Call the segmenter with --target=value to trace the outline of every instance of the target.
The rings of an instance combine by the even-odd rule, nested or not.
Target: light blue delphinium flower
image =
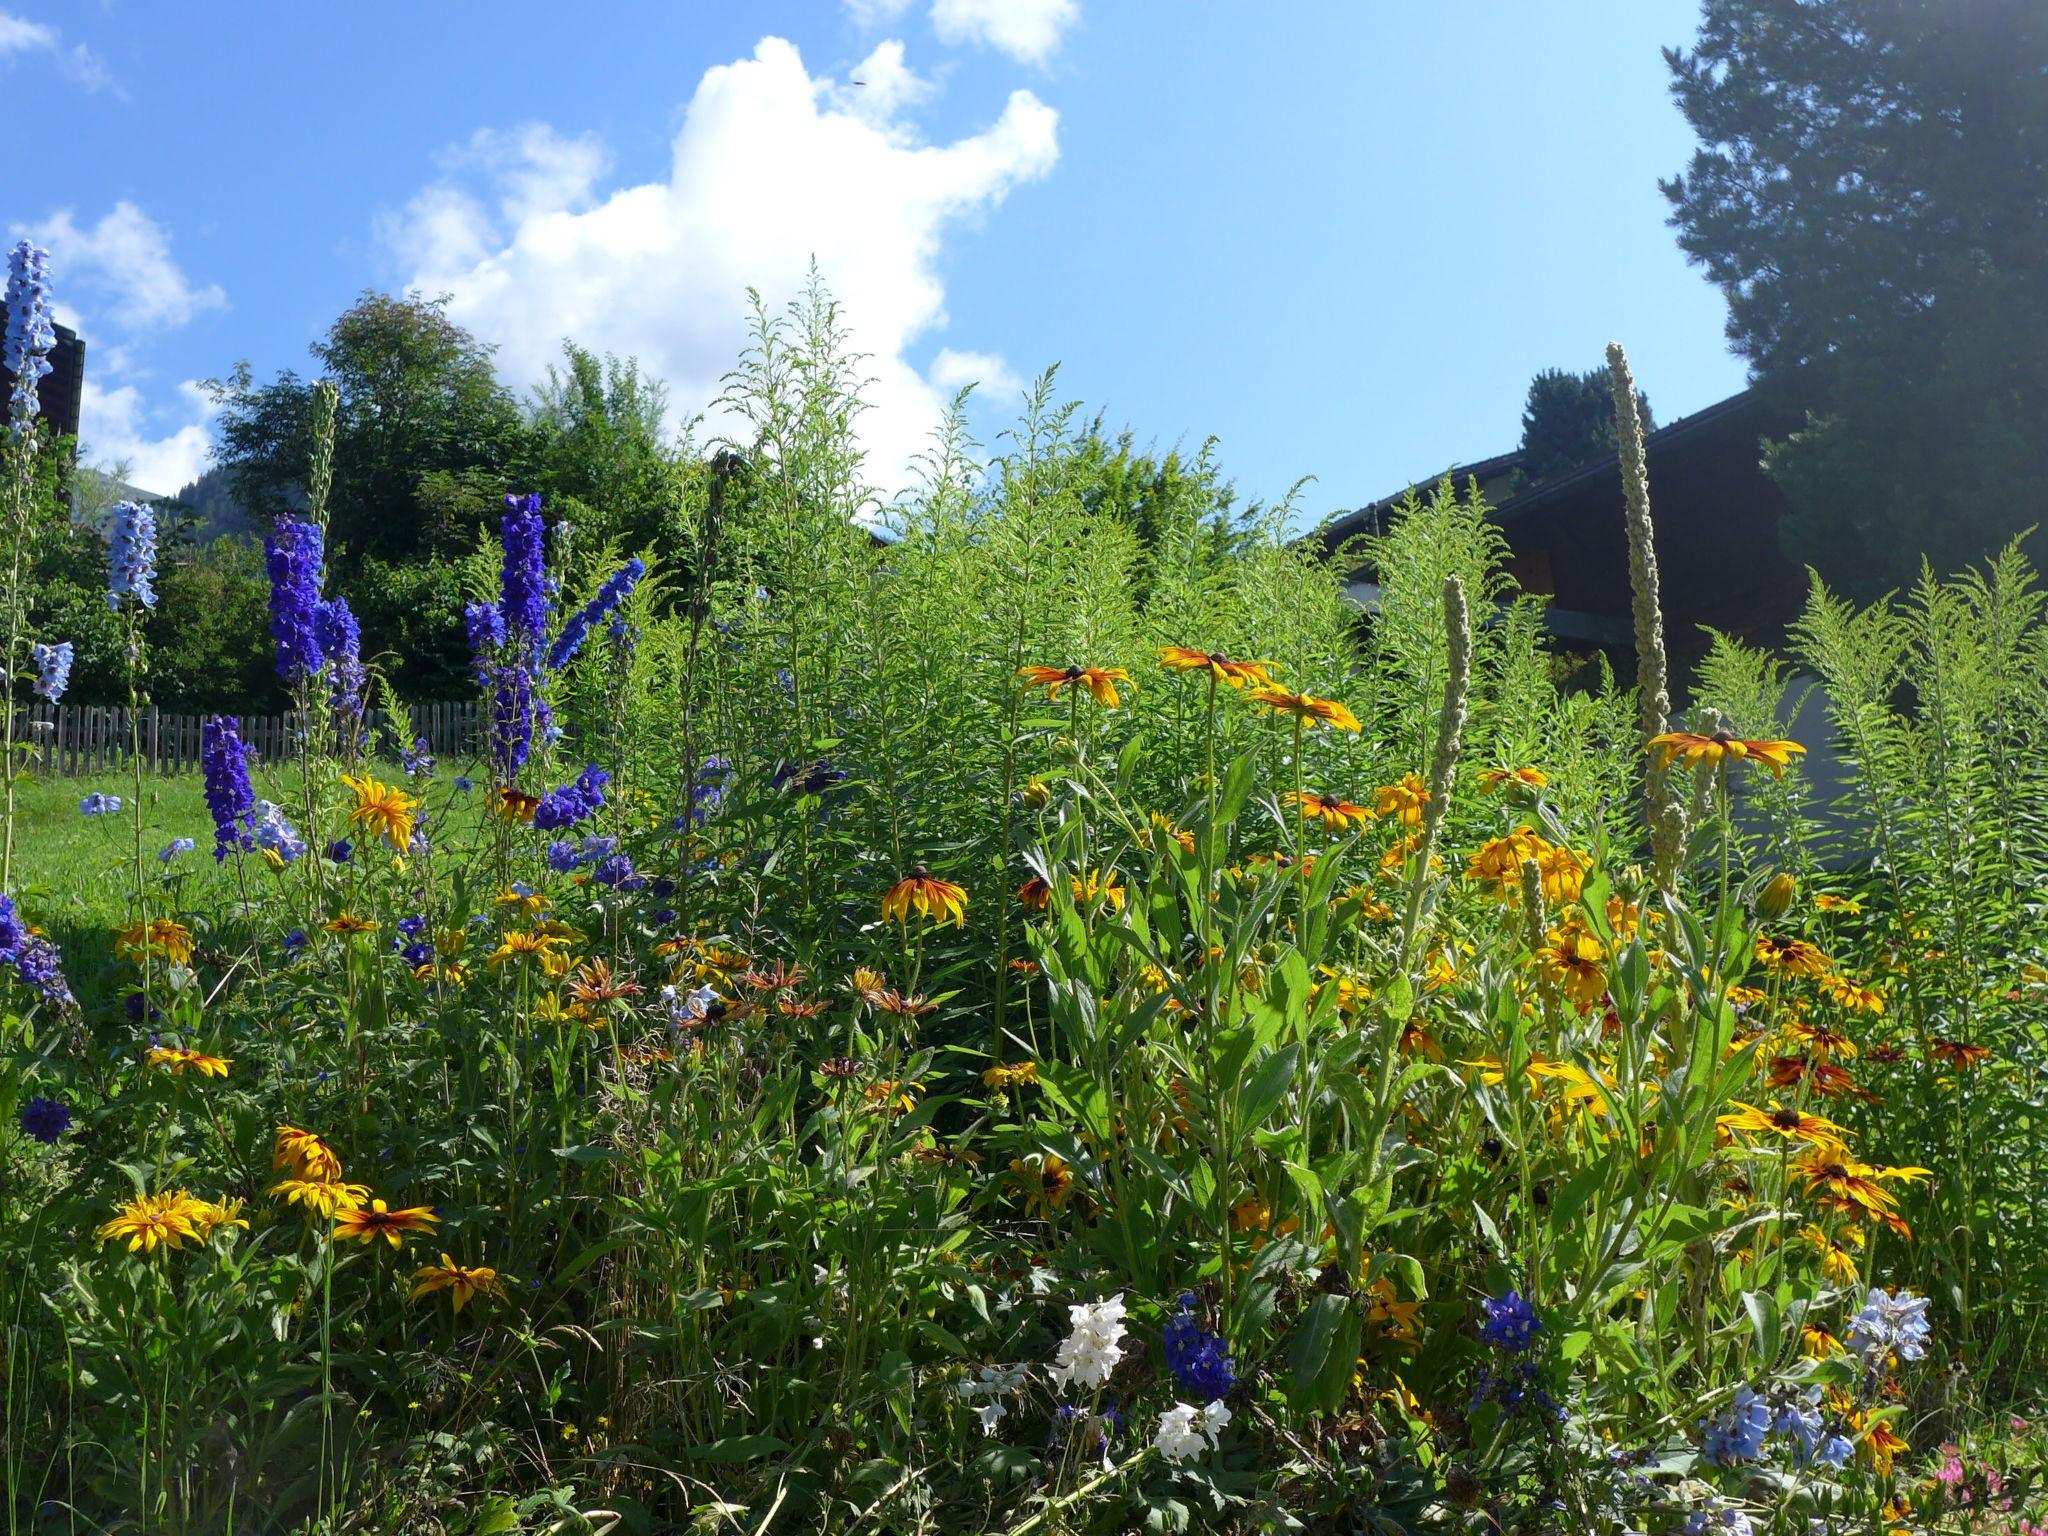
[[[113,508],[110,531],[108,607],[118,610],[122,596],[133,596],[143,608],[154,608],[157,599],[153,586],[156,571],[157,533],[153,510],[142,502],[122,501]]]
[[[1927,1298],[1912,1296],[1903,1290],[1895,1294],[1876,1287],[1869,1292],[1865,1306],[1853,1321],[1845,1343],[1869,1365],[1895,1352],[1902,1360],[1917,1361],[1925,1358],[1925,1346],[1931,1335]]]
[[[53,703],[58,702],[67,688],[74,657],[73,646],[68,641],[52,644],[34,644],[31,655],[38,675],[33,690],[40,696]]]
[[[1702,1455],[1709,1463],[1724,1466],[1757,1459],[1761,1455],[1764,1442],[1772,1427],[1772,1412],[1769,1403],[1745,1384],[1737,1390],[1733,1402],[1715,1419],[1701,1421]]]
[[[193,851],[196,845],[194,839],[187,837],[182,837],[171,840],[159,853],[158,858],[161,863],[167,864],[180,855]]]
[[[79,806],[80,812],[86,816],[99,816],[119,813],[123,804],[119,796],[95,792],[83,798]]]

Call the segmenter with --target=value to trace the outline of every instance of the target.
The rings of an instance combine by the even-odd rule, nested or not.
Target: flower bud
[[[1790,909],[1797,892],[1796,880],[1789,874],[1781,871],[1773,876],[1763,887],[1756,900],[1757,914],[1768,921],[1777,921]]]
[[[1051,803],[1051,793],[1048,787],[1036,776],[1029,778],[1021,791],[1021,798],[1025,807],[1033,811],[1042,811]]]

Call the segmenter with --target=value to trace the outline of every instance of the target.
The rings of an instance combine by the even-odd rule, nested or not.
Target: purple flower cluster
[[[488,681],[496,664],[497,654],[505,644],[506,632],[502,614],[496,604],[478,603],[467,605],[464,616],[466,636],[472,653],[474,675],[480,684]]]
[[[1178,1384],[1201,1403],[1213,1403],[1225,1397],[1237,1383],[1234,1364],[1221,1337],[1204,1330],[1194,1316],[1195,1296],[1190,1293],[1180,1296],[1177,1311],[1164,1328],[1164,1350],[1167,1363]]]
[[[435,760],[431,753],[428,739],[424,736],[416,736],[410,745],[401,747],[401,766],[407,775],[415,778],[433,774],[435,768]]]
[[[256,803],[248,772],[248,750],[240,737],[237,717],[216,717],[202,724],[201,762],[205,799],[216,826],[215,859],[224,860],[230,851],[253,846],[252,826]]]
[[[280,520],[273,534],[265,538],[266,563],[270,581],[270,629],[277,648],[277,671],[288,683],[297,685],[317,671],[323,662],[319,631],[324,537],[317,525],[289,518]]]
[[[1511,1289],[1498,1298],[1486,1298],[1482,1304],[1488,1318],[1480,1331],[1483,1341],[1508,1353],[1519,1353],[1528,1349],[1543,1326],[1530,1305],[1516,1290]]]
[[[46,1145],[55,1145],[72,1126],[72,1116],[68,1107],[61,1101],[47,1096],[37,1096],[28,1100],[21,1109],[20,1122],[23,1133]]]
[[[529,641],[537,648],[544,642],[547,625],[547,599],[545,553],[545,528],[538,492],[522,496],[508,495],[505,499],[506,510],[500,523],[503,552],[500,611],[506,632],[515,640]]]
[[[591,878],[597,884],[615,889],[636,890],[645,888],[649,883],[648,878],[636,871],[629,856],[619,853],[605,859],[592,871]]]
[[[121,501],[112,508],[109,538],[109,575],[107,597],[109,608],[118,611],[123,596],[133,596],[143,608],[154,608],[157,598],[153,587],[157,556],[157,530],[152,508],[138,501]]]
[[[330,676],[331,701],[343,735],[352,738],[358,729],[363,710],[364,669],[360,659],[360,628],[345,598],[337,597],[320,603],[316,611],[315,629],[320,654],[332,669]]]
[[[591,627],[611,613],[631,592],[645,573],[646,568],[643,559],[634,557],[605,581],[589,602],[569,618],[546,655],[547,667],[556,671],[569,664],[581,650]]]
[[[52,370],[46,356],[55,345],[48,251],[24,239],[11,248],[5,299],[4,349],[0,354],[14,382],[8,410],[10,422],[23,426],[37,414],[40,381]]]
[[[560,839],[551,842],[546,854],[546,861],[550,869],[558,873],[567,874],[584,865],[600,864],[617,853],[617,838],[592,834],[584,837],[580,844]]]
[[[69,1005],[75,1000],[62,972],[59,953],[48,940],[32,934],[22,920],[11,897],[0,895],[0,963],[13,967],[22,980],[47,1001],[60,1005]]]
[[[541,830],[557,830],[571,827],[595,814],[604,805],[604,791],[610,777],[607,771],[593,764],[586,766],[573,783],[550,790],[543,796],[533,818],[534,827]]]
[[[58,702],[67,688],[74,657],[73,646],[68,642],[60,642],[50,645],[34,644],[31,655],[38,674],[33,691],[53,703]]]

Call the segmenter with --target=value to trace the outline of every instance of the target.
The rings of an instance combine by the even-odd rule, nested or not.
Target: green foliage
[[[1684,246],[1730,300],[1729,336],[1763,381],[1812,414],[1807,429],[1772,447],[1768,465],[1797,507],[1783,534],[1788,552],[1865,600],[1911,578],[1922,553],[1944,572],[1986,557],[2034,520],[2048,490],[2048,297],[2039,255],[2048,221],[2048,100],[2037,84],[2048,63],[2048,40],[2027,0],[1986,0],[1962,10],[1938,0],[1709,0],[1695,49],[1668,52],[1677,100],[1702,141],[1685,173],[1664,184]]]
[[[1607,371],[1599,369],[1578,373],[1548,368],[1533,376],[1522,415],[1520,472],[1529,482],[1540,483],[1615,453],[1613,396]],[[1645,431],[1655,430],[1647,397],[1638,391],[1638,403]]]

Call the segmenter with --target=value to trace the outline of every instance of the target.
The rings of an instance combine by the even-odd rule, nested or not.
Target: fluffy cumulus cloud
[[[204,470],[211,441],[210,424],[217,409],[207,392],[195,381],[180,383],[178,410],[154,412],[133,383],[107,388],[88,375],[82,387],[80,436],[90,463],[149,493],[170,496],[190,483]]]
[[[201,312],[226,306],[225,292],[216,284],[194,286],[172,257],[167,232],[135,204],[123,199],[91,226],[79,226],[71,209],[61,209],[39,224],[15,228],[49,249],[61,281],[60,293],[71,306],[83,299],[89,312],[133,331],[183,325]]]
[[[934,0],[929,17],[939,39],[950,44],[969,43],[994,48],[1025,64],[1044,64],[1057,48],[1065,31],[1079,16],[1078,0]]]
[[[498,362],[509,383],[532,384],[559,358],[562,340],[637,358],[668,385],[678,421],[709,408],[746,341],[748,288],[775,309],[799,292],[814,257],[873,379],[862,429],[873,483],[890,491],[939,418],[942,386],[906,360],[907,348],[946,319],[939,259],[948,230],[997,206],[1014,186],[1047,175],[1057,159],[1057,114],[1027,90],[1018,90],[984,130],[946,143],[925,142],[905,113],[931,90],[906,64],[900,43],[882,43],[842,81],[811,76],[792,43],[769,37],[747,58],[709,69],[688,104],[663,178],[599,193],[605,158],[599,146],[536,126],[476,139],[453,155],[447,175],[386,220],[382,232],[412,286],[451,295],[450,315],[499,348]]]
[[[928,375],[933,386],[949,394],[972,385],[977,399],[1003,405],[1012,404],[1025,388],[1025,383],[1001,357],[982,352],[960,351],[948,347],[941,349],[932,362]]]

